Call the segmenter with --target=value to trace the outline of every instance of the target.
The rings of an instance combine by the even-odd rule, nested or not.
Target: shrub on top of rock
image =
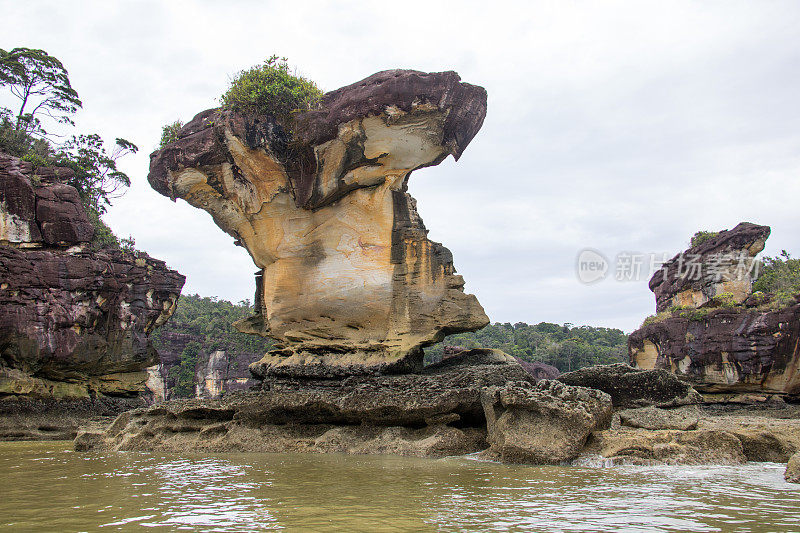
[[[178,140],[178,136],[181,129],[183,128],[184,124],[181,120],[178,119],[173,122],[162,127],[162,133],[161,138],[159,144],[159,149],[163,148],[169,144]]]
[[[261,64],[240,72],[232,79],[229,89],[220,97],[223,107],[238,111],[269,115],[286,128],[290,114],[295,111],[310,109],[319,99],[323,93],[314,82],[304,77],[292,74],[286,59],[273,55]]]
[[[701,230],[696,232],[693,236],[690,241],[690,247],[698,246],[703,243],[710,240],[719,235],[720,231],[707,231]]]

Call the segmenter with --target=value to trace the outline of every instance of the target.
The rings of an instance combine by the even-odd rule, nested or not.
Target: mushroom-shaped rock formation
[[[482,125],[486,110],[486,90],[462,82],[455,72],[427,73],[405,70],[379,72],[359,82],[325,94],[317,108],[291,117],[290,135],[269,115],[251,115],[214,108],[200,113],[180,131],[178,140],[151,155],[149,181],[156,191],[210,212],[216,224],[246,248],[260,271],[256,276],[256,315],[237,324],[241,331],[277,338],[280,344],[250,369],[257,375],[321,375],[410,370],[421,364],[423,346],[439,341],[446,334],[480,329],[489,322],[475,296],[463,293],[464,278],[455,274],[451,252],[442,245],[428,239],[426,229],[407,190],[409,175],[417,169],[438,164],[451,153],[457,160]]]

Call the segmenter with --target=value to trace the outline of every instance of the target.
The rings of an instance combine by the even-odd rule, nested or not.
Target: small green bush
[[[653,324],[661,322],[668,319],[672,317],[672,311],[665,311],[655,315],[647,316],[640,327],[642,327]]]
[[[162,127],[162,133],[159,145],[159,148],[163,148],[167,145],[178,140],[178,135],[184,124],[180,119],[175,121]]]
[[[687,309],[679,313],[680,317],[688,319],[690,321],[701,321],[705,320],[709,313],[709,308],[701,308],[699,309]]]
[[[696,232],[690,241],[690,246],[694,247],[708,241],[717,236],[721,232],[704,231],[700,231]]]
[[[724,292],[713,296],[712,301],[713,305],[719,307],[723,307],[727,308],[734,307],[737,305],[734,294],[728,292]]]
[[[787,251],[783,250],[777,257],[763,257],[759,276],[753,286],[753,291],[760,291],[772,298],[771,304],[781,306],[789,305],[795,302],[794,297],[800,293],[800,258],[792,258]]]
[[[292,73],[286,59],[273,55],[261,64],[240,72],[233,78],[229,88],[221,97],[223,107],[240,111],[272,115],[283,127],[288,129],[291,112],[310,109],[319,99],[323,93],[314,82]]]

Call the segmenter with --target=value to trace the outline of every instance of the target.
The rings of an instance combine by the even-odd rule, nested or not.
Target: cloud
[[[135,181],[128,194],[114,205],[106,219],[120,235],[134,235],[138,245],[188,276],[187,290],[235,300],[252,297],[252,261],[202,212],[159,196],[147,185],[148,153],[156,146],[162,125],[215,105],[230,76],[274,53],[284,55],[328,91],[389,67],[458,71],[465,81],[486,86],[490,97],[486,124],[459,161],[417,171],[409,186],[432,237],[452,249],[456,265],[493,320],[608,325],[632,331],[655,306],[645,281],[623,283],[609,279],[589,287],[578,282],[573,265],[579,249],[592,246],[612,258],[622,250],[672,254],[684,248],[694,230],[728,228],[745,219],[774,227],[766,254],[785,248],[800,254],[795,237],[800,229],[794,200],[800,195],[800,107],[797,103],[800,7],[795,2],[509,2],[491,6],[483,2],[408,2],[390,7],[379,2],[131,2],[5,2],[4,47],[26,46],[43,48],[63,60],[86,105],[78,119],[79,130],[129,138],[143,150],[121,164]]]

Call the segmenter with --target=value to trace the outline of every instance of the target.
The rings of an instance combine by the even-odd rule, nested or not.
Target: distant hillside
[[[249,376],[247,365],[261,357],[271,346],[271,340],[237,332],[232,323],[253,313],[251,302],[243,301],[236,304],[213,297],[202,297],[198,295],[185,295],[180,298],[177,309],[172,318],[152,335],[156,347],[161,354],[162,370],[168,397],[184,397],[207,393],[208,386],[204,382],[222,381],[210,387],[215,390],[230,390],[247,385],[244,380]],[[621,330],[601,327],[562,325],[544,322],[534,325],[519,323],[492,324],[477,332],[450,335],[441,343],[425,349],[427,363],[441,360],[444,345],[496,348],[527,361],[540,362],[552,365],[564,372],[591,365],[627,361],[627,337]],[[225,369],[212,379],[209,360],[215,352],[219,361],[212,363]]]
[[[271,341],[258,336],[240,333],[232,326],[233,322],[254,314],[249,300],[234,304],[226,300],[189,294],[181,296],[175,313],[165,325],[155,331],[151,336],[161,359],[160,369],[167,398],[203,396],[215,397],[222,392],[247,387],[252,384],[247,366],[251,363],[261,358],[271,346]]]
[[[426,362],[435,362],[441,359],[444,345],[455,345],[470,348],[496,348],[527,361],[536,361],[552,365],[564,372],[588,366],[621,362],[627,362],[627,336],[619,329],[585,326],[574,326],[568,323],[563,325],[544,322],[534,325],[519,322],[515,324],[505,323],[494,323],[477,332],[456,334],[446,337],[443,342],[426,349]]]

